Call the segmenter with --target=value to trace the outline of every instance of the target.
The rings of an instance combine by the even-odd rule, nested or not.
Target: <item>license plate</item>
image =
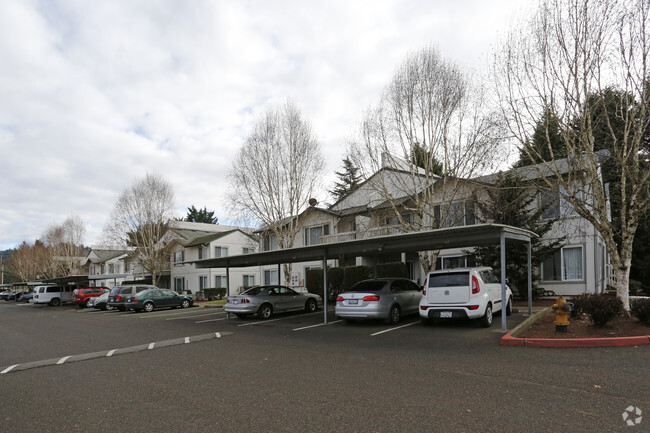
[[[440,314],[440,318],[451,318],[453,317],[453,313],[450,311],[441,311]]]
[[[352,305],[356,305],[358,302],[358,300],[356,299],[350,299],[349,301],[348,299],[348,304]]]

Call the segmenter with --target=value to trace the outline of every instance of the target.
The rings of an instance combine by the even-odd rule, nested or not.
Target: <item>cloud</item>
[[[0,135],[0,250],[39,238],[49,225],[61,222],[74,213],[88,225],[86,244],[95,243],[117,197],[125,187],[151,170],[162,174],[175,186],[179,216],[184,215],[188,205],[207,206],[225,223],[229,220],[224,201],[224,188],[233,158],[255,121],[267,107],[292,98],[312,125],[326,156],[328,173],[340,169],[347,137],[354,132],[365,108],[374,103],[395,69],[408,53],[430,43],[466,68],[473,67],[517,1],[488,2],[372,1],[349,2],[259,1],[145,1],[117,0],[108,2],[4,0],[0,5]]]

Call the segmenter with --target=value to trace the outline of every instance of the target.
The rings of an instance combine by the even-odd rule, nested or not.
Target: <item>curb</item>
[[[500,339],[500,345],[504,346],[519,347],[554,348],[579,348],[602,347],[620,347],[645,345],[650,344],[650,335],[643,336],[623,337],[589,338],[555,339],[533,338],[520,338],[516,336],[527,329],[540,317],[550,309],[550,306],[528,318]]]

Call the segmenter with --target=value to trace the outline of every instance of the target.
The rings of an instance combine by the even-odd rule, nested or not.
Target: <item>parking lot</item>
[[[574,350],[509,348],[497,345],[502,334],[496,322],[490,330],[462,320],[424,327],[417,317],[407,317],[395,327],[372,321],[349,324],[335,319],[331,310],[328,325],[323,325],[323,312],[283,314],[267,320],[228,318],[220,308],[196,308],[139,313],[0,303],[0,372],[16,366],[0,376],[4,400],[0,431],[154,431],[346,431],[556,431],[558,418],[571,431],[629,431],[620,415],[631,404],[650,413],[650,395],[647,384],[648,347],[584,349]],[[523,320],[523,315],[517,312],[507,319],[510,327]],[[24,405],[38,408],[38,415],[22,416]]]

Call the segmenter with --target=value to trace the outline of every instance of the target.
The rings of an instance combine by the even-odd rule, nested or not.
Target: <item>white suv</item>
[[[462,268],[434,271],[429,273],[425,282],[419,306],[419,313],[423,323],[429,323],[435,319],[450,319],[461,318],[478,319],[482,327],[491,327],[494,312],[501,311],[503,307],[500,279],[494,274],[493,268],[487,267],[476,267],[474,268]],[[512,311],[512,292],[506,285],[506,315],[510,315]]]

